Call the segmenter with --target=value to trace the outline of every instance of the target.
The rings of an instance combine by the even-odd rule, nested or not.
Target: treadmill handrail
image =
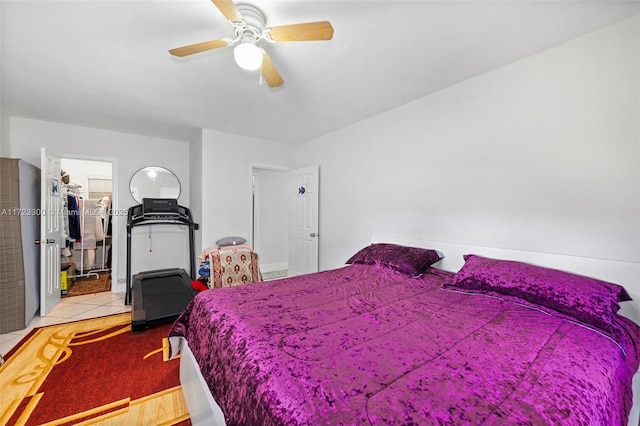
[[[131,305],[131,261],[132,229],[137,226],[141,226],[160,225],[164,224],[169,225],[188,225],[189,237],[190,273],[191,280],[195,280],[195,267],[194,230],[198,229],[199,225],[193,221],[189,208],[178,205],[179,212],[178,216],[156,217],[143,217],[143,205],[139,204],[128,209],[127,224],[127,249],[126,282],[125,305]]]
[[[141,220],[131,224],[127,224],[127,228],[132,228],[136,226],[151,225],[167,224],[168,225],[186,225],[192,227],[196,230],[199,229],[199,225],[195,223],[190,222],[186,222],[174,220],[158,219],[150,219],[146,218],[148,219]]]

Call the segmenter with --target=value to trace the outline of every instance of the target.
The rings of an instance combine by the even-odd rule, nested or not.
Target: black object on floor
[[[197,293],[191,286],[192,280],[195,280],[194,230],[198,229],[198,225],[193,222],[191,214],[188,208],[178,205],[176,200],[170,199],[145,199],[142,204],[130,208],[128,212],[127,229],[127,285],[125,299],[125,305],[132,305],[132,331],[142,331],[150,324],[173,321],[180,314]],[[131,271],[132,235],[132,229],[138,225],[187,225],[189,236],[190,274],[180,268],[164,269],[141,272],[132,277]]]
[[[132,293],[132,316],[131,323],[133,331],[141,331],[153,324],[173,321],[182,313],[188,304],[198,292],[191,287],[191,278],[183,269],[174,268],[141,272],[133,276]]]

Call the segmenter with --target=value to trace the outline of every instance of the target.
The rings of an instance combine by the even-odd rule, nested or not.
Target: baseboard
[[[112,293],[125,293],[126,291],[126,283],[115,283],[112,276]]]

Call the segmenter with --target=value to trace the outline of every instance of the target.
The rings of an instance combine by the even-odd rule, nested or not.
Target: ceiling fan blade
[[[277,87],[281,86],[284,82],[280,74],[273,64],[266,52],[263,55],[263,59],[261,67],[261,72],[263,77],[267,83],[271,87]]]
[[[232,22],[241,22],[243,19],[240,13],[233,2],[230,0],[212,0],[215,5],[228,20]]]
[[[326,21],[320,21],[318,22],[314,22],[288,25],[278,26],[270,28],[268,31],[272,39],[277,42],[303,41],[320,40],[329,40],[333,38],[334,30],[330,22]]]
[[[182,57],[197,53],[222,47],[228,46],[228,42],[224,40],[213,40],[211,41],[203,42],[186,46],[180,47],[169,50],[169,53],[175,56]]]

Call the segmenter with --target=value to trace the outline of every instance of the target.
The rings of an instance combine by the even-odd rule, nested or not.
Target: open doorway
[[[259,256],[260,270],[264,280],[280,278],[288,276],[288,251],[289,247],[288,234],[289,201],[288,196],[289,174],[288,170],[253,167],[253,210],[252,245],[254,250]]]
[[[64,246],[61,255],[61,297],[69,297],[102,292],[112,291],[112,265],[116,263],[113,254],[114,237],[112,231],[112,224],[114,176],[114,163],[109,161],[69,158],[62,157],[60,163],[62,171],[60,190],[65,206],[63,233]]]

